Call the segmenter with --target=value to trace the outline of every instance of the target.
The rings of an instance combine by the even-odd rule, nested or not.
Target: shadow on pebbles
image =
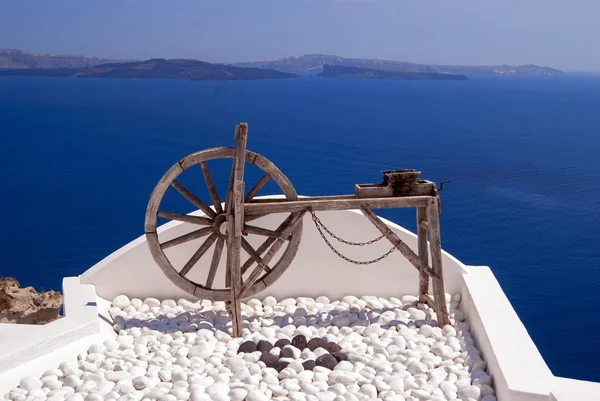
[[[174,401],[265,401],[270,399],[284,401],[365,401],[375,399],[390,401],[445,400],[496,401],[491,378],[485,371],[486,365],[474,343],[459,306],[460,296],[445,295],[453,324],[438,328],[435,312],[426,305],[418,303],[416,297],[388,298],[347,296],[334,302],[326,298],[252,299],[243,304],[243,338],[230,337],[231,324],[223,302],[145,299],[131,299],[121,294],[114,299],[109,312],[113,320],[116,337],[92,346],[76,360],[67,361],[47,371],[40,377],[26,377],[4,397],[16,401],[126,401],[145,400]]]

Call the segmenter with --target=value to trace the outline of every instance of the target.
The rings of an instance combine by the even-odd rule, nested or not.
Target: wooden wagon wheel
[[[178,287],[195,297],[214,300],[228,300],[231,296],[231,284],[227,273],[225,288],[213,288],[214,281],[223,251],[229,245],[227,227],[227,205],[232,201],[231,196],[234,177],[236,148],[220,147],[201,151],[188,155],[170,168],[159,181],[152,193],[147,208],[145,220],[145,232],[151,254],[166,276]],[[265,238],[264,242],[256,249],[243,237],[241,247],[249,256],[247,261],[241,265],[242,278],[241,289],[244,297],[253,295],[271,285],[289,266],[297,252],[302,234],[302,212],[288,213],[278,229],[273,230],[247,223],[262,216],[253,216],[244,219],[243,235],[257,235]],[[288,178],[268,159],[254,152],[245,151],[245,162],[254,165],[264,172],[262,178],[246,193],[243,202],[250,202],[271,178],[277,184],[288,201],[298,200],[298,195]],[[216,190],[208,168],[207,161],[228,158],[234,160],[224,208]],[[196,165],[200,165],[211,199],[213,209],[176,180],[182,173]],[[198,216],[172,213],[158,209],[168,187],[172,187],[191,203],[204,213],[204,216]],[[198,229],[176,238],[160,243],[157,233],[157,217],[198,225]],[[202,237],[206,237],[189,261],[180,269],[176,269],[166,255],[164,250]],[[185,277],[207,252],[215,243],[206,282],[198,283]],[[273,265],[269,263],[284,245],[279,258]]]

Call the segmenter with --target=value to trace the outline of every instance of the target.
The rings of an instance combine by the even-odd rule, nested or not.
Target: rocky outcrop
[[[38,293],[33,287],[20,288],[19,282],[13,278],[0,279],[0,323],[42,324],[48,323],[59,318],[60,310],[62,306],[62,296],[59,292],[53,291],[42,292]]]

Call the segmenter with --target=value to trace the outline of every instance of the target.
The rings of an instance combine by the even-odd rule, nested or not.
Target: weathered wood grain
[[[262,255],[275,241],[276,237],[268,237],[257,249],[257,254]],[[277,235],[280,236],[284,229],[293,222],[294,218],[294,214],[290,214],[279,226],[276,231],[280,234]],[[255,259],[249,258],[242,266],[242,275],[246,273],[247,269],[251,267]]]
[[[201,160],[200,164],[205,182],[215,209],[216,213],[219,214],[223,213],[223,208],[222,210],[221,202],[216,189],[206,162]]]
[[[418,253],[419,258],[426,264],[429,265],[428,243],[427,234],[427,229],[423,223],[425,223],[427,219],[427,207],[417,207],[417,219]],[[428,293],[429,285],[429,275],[424,271],[419,270],[419,296],[420,302],[424,302],[424,296]]]
[[[229,303],[229,310],[232,321],[232,333],[235,338],[241,336],[242,325],[241,318],[241,299],[239,296],[241,288],[240,259],[241,237],[237,237],[234,235],[227,235],[227,268],[230,273],[231,283]],[[233,218],[227,220],[229,234],[235,232],[235,223]]]
[[[162,211],[158,211],[157,215],[159,217],[171,220],[176,220],[198,225],[213,225],[213,220],[209,218],[205,217],[197,216],[186,215]]]
[[[211,289],[215,278],[216,274],[221,258],[222,252],[225,242],[224,238],[219,237],[215,245],[215,249],[213,255],[210,268],[207,277],[206,286],[205,284],[206,289]]]
[[[425,271],[428,274],[433,277],[439,277],[438,273],[426,264],[412,251],[408,245],[407,245],[390,229],[366,206],[361,206],[360,208],[363,213],[380,231],[409,261],[413,266],[419,270]]]
[[[262,252],[258,252],[254,255],[250,254],[252,259],[253,259],[257,262],[257,266],[246,280],[242,287],[242,298],[246,295],[249,290],[255,283],[258,278],[263,271],[269,272],[268,264],[277,253],[290,235],[302,221],[304,213],[300,215],[295,216],[281,231],[280,237],[276,238],[275,242],[261,261],[256,259],[257,255],[260,259]]]
[[[386,185],[382,184],[355,184],[355,194],[357,198],[369,198],[403,196],[403,197],[412,196],[433,196],[435,185],[434,183],[424,181],[424,182],[409,186],[404,186],[396,187],[390,184]]]
[[[253,234],[270,237],[276,237],[274,238],[280,237],[280,233],[276,231],[260,227],[252,225],[245,224],[243,229],[243,233],[244,235]]]
[[[355,195],[334,195],[332,196],[303,196],[300,200],[308,199],[312,201],[319,200],[349,200],[356,199]],[[258,198],[246,203],[246,204],[275,203],[288,203],[290,199],[282,198]]]
[[[173,180],[184,171],[180,164],[176,163],[163,175],[153,190],[146,210],[145,221],[145,233],[156,232],[157,220],[157,213],[163,196]]]
[[[207,251],[217,238],[216,232],[209,236],[199,248],[192,256],[190,259],[179,272],[179,276],[186,276],[187,274]]]
[[[200,238],[214,232],[213,227],[204,227],[199,229],[183,235],[179,237],[172,239],[160,244],[160,245],[163,250],[181,244]]]
[[[445,300],[445,294],[443,278],[441,239],[439,220],[439,198],[436,197],[432,199],[428,209],[428,215],[430,231],[429,237],[430,241],[430,251],[432,262],[432,266],[438,277],[434,279],[432,284],[434,300],[436,305],[436,312],[440,327],[450,323]]]
[[[206,214],[209,218],[216,218],[216,213],[210,207],[197,197],[190,191],[177,181],[172,181],[171,186],[176,190],[191,203]]]
[[[155,232],[146,232],[147,243],[151,254],[167,278],[178,287],[187,293],[194,294],[196,286],[194,283],[179,275],[179,273],[175,270],[163,251],[160,246],[157,233]]]
[[[243,122],[236,127],[235,138],[237,142],[232,179],[233,184],[231,189],[232,193],[228,194],[230,201],[228,205],[227,212],[228,231],[227,236],[230,248],[231,260],[228,266],[231,282],[231,304],[232,330],[235,337],[241,336],[242,325],[241,306],[241,296],[242,278],[240,260],[240,254],[241,248],[245,241],[242,237],[242,230],[244,223],[244,177],[245,157],[247,141],[248,125]]]
[[[428,196],[420,197],[390,198],[338,199],[321,199],[315,200],[308,197],[304,197],[297,201],[269,202],[253,202],[245,204],[245,211],[246,215],[266,214],[270,213],[293,212],[301,211],[310,207],[315,211],[341,210],[358,209],[363,205],[368,204],[370,208],[404,208],[422,206],[426,206],[431,198]]]
[[[269,173],[265,173],[253,187],[248,192],[245,198],[245,202],[250,202],[259,192],[266,184],[271,178],[270,174]]]

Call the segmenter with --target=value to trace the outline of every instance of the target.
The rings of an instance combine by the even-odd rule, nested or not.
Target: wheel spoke
[[[203,237],[214,231],[212,227],[204,227],[181,236],[170,240],[165,242],[160,245],[163,250],[174,246],[194,240]]]
[[[167,212],[162,211],[158,211],[157,215],[162,218],[186,222],[193,224],[202,225],[213,225],[213,220],[209,218],[205,217],[193,216]]]
[[[274,240],[274,243],[262,260],[261,261],[259,255],[257,260],[255,255],[250,254],[252,258],[255,259],[258,264],[243,285],[240,296],[243,297],[246,293],[254,284],[254,283],[262,272],[266,270],[267,274],[271,269],[267,265],[284,244],[286,239],[292,232],[302,219],[305,211],[297,216],[288,224],[285,227],[282,231],[282,236]],[[249,243],[247,245],[253,250]],[[268,240],[272,240],[274,238],[268,238]],[[291,218],[293,215],[290,215]]]
[[[217,214],[223,213],[223,208],[222,210],[221,202],[215,187],[207,165],[205,161],[200,162],[203,174],[207,187],[209,191],[212,202]]]
[[[212,218],[216,217],[216,213],[206,204],[187,189],[182,185],[176,181],[172,181],[174,182],[170,185],[175,189],[191,203],[199,209],[203,211],[206,215]]]
[[[243,234],[245,235],[250,234],[254,234],[264,236],[273,237],[277,238],[281,236],[281,233],[279,232],[264,228],[246,224],[245,226],[244,224]]]
[[[261,178],[248,193],[245,198],[244,202],[250,202],[258,193],[270,179],[271,177],[269,173],[265,173]]]
[[[271,271],[271,268],[264,262],[262,258],[257,252],[248,242],[245,238],[241,237],[241,243],[242,247],[257,264],[264,270]]]
[[[272,245],[276,238],[272,237],[268,237],[257,249],[257,254],[261,255]],[[280,225],[276,231],[281,232],[286,226],[292,222],[293,218],[291,213]],[[254,262],[254,259],[250,257],[247,261],[243,264],[241,269],[242,275],[251,267]]]
[[[259,275],[265,271],[267,272],[271,271],[267,264],[268,264],[284,242],[279,238],[263,259],[257,254],[251,255],[257,263],[257,265],[242,286],[241,294],[242,298],[244,295],[252,286],[259,276]],[[248,243],[248,247],[254,251],[249,244]]]
[[[210,269],[207,277],[206,286],[207,290],[211,288],[214,280],[221,257],[225,241],[224,238],[218,238],[217,242],[215,246],[215,251],[214,251]]]
[[[204,254],[214,242],[217,238],[217,234],[213,232],[199,248],[181,270],[179,273],[180,276],[184,277],[192,268]]]
[[[280,233],[278,237],[284,239],[282,240],[287,240],[290,235],[297,225],[302,219],[306,211],[304,211],[299,214],[295,216],[291,213],[280,225],[276,231]],[[257,254],[261,255],[274,243],[277,238],[273,237],[269,237],[261,244],[257,250]],[[242,265],[242,275],[251,267],[255,260],[251,257]]]

